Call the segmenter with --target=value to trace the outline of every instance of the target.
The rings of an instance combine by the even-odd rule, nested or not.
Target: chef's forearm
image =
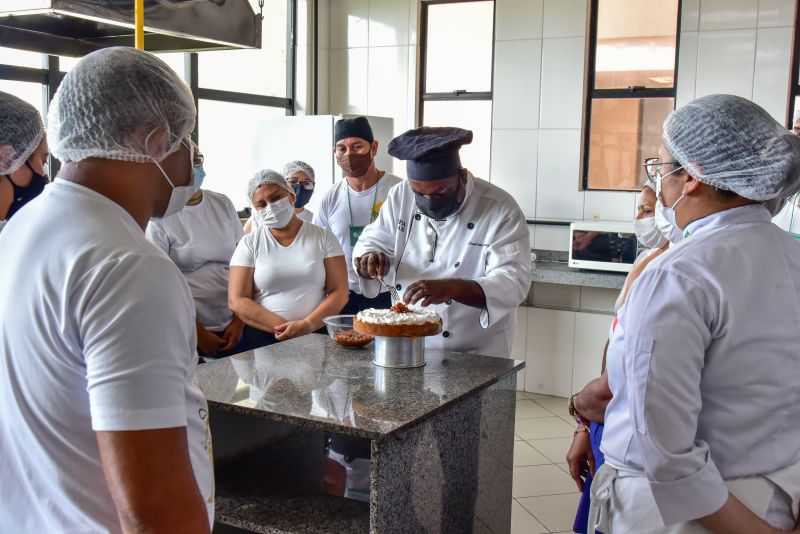
[[[465,305],[481,309],[486,308],[486,298],[482,287],[476,282],[471,280],[453,279],[454,289],[453,288],[454,300]]]

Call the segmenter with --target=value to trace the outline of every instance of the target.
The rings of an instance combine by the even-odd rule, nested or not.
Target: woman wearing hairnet
[[[299,219],[296,215],[294,206],[297,196],[284,177],[275,171],[267,169],[256,173],[248,185],[248,197],[255,211],[254,216],[258,221],[255,230],[241,239],[230,261],[229,306],[244,323],[243,345],[248,349],[259,347],[301,336],[323,328],[323,318],[340,312],[348,300],[347,272],[342,248],[330,231]]]
[[[196,314],[197,346],[200,356],[221,358],[243,351],[240,345],[244,324],[229,308],[227,299],[229,264],[230,258],[243,234],[242,226],[234,205],[227,196],[213,191],[198,189],[179,213],[161,220],[154,220],[149,223],[146,232],[147,239],[158,247],[173,260],[185,277],[193,296]],[[194,152],[193,173],[196,185],[200,188],[206,174],[203,167],[204,157],[197,146],[193,144]]]
[[[589,527],[608,533],[757,533],[790,530],[795,526],[800,493],[800,427],[792,423],[800,417],[800,328],[800,244],[770,222],[771,215],[762,202],[789,197],[800,189],[800,139],[775,122],[764,110],[743,98],[711,94],[674,111],[665,121],[658,162],[652,162],[662,214],[682,232],[685,239],[650,264],[633,285],[625,305],[618,311],[618,325],[610,340],[607,358],[609,383],[613,396],[605,415],[605,429],[601,447],[606,462],[593,481]]]
[[[145,528],[154,532],[209,532],[214,513],[213,473],[207,403],[195,380],[197,362],[194,308],[189,287],[175,264],[144,237],[150,218],[162,218],[180,211],[198,188],[192,173],[193,147],[188,139],[197,118],[191,91],[169,66],[150,53],[124,47],[110,47],[86,55],[65,76],[52,101],[48,119],[48,139],[54,155],[63,163],[57,179],[15,216],[0,235],[0,431],[0,532],[134,532]]]
[[[26,204],[41,193],[48,182],[46,167],[48,148],[44,128],[39,112],[30,104],[10,94],[0,92],[0,222],[8,221]]]
[[[313,194],[315,186],[315,174],[313,168],[305,162],[298,160],[288,162],[284,165],[282,174],[293,191],[296,198],[294,205],[295,211],[295,215],[301,220],[310,223],[312,222],[314,214],[305,207],[310,200]],[[244,232],[249,234],[258,222],[256,216],[251,216],[244,227]]]
[[[606,353],[609,345],[605,343],[601,367],[601,376],[587,383],[581,391],[570,398],[569,411],[578,424],[573,436],[573,441],[566,455],[570,475],[576,483],[581,494],[573,529],[577,533],[586,534],[590,500],[590,491],[593,477],[596,471],[604,462],[602,453],[599,449],[603,433],[603,426],[606,408],[612,396],[608,383],[608,375],[606,369]],[[634,223],[637,240],[644,249],[637,257],[631,271],[626,278],[622,289],[615,303],[615,310],[619,310],[626,300],[630,287],[648,265],[666,251],[670,243],[655,223],[655,211],[657,202],[654,183],[651,178],[645,184],[639,195]],[[613,336],[614,331],[618,324],[615,316],[609,328],[609,337]]]

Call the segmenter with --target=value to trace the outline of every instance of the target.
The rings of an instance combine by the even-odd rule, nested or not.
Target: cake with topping
[[[442,331],[442,320],[440,315],[432,309],[413,309],[400,302],[388,309],[369,309],[359,312],[354,321],[354,329],[358,332],[374,336],[391,337],[419,337],[437,335]]]

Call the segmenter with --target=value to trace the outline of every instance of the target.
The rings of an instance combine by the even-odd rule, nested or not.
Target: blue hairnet
[[[800,190],[800,138],[786,129],[759,106],[741,97],[730,95],[710,95],[695,100],[671,113],[663,125],[663,137],[665,145],[679,163],[697,180],[720,189],[731,191],[748,199],[760,201],[788,197]]]

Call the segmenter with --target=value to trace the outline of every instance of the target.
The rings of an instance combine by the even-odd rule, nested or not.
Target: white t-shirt
[[[181,212],[161,220],[149,222],[146,233],[147,239],[164,251],[176,264],[188,282],[194,301],[198,323],[213,332],[223,331],[233,319],[233,313],[228,307],[227,299],[229,262],[238,242],[244,234],[239,218],[231,201],[224,195],[204,189],[202,201],[195,206],[185,206]]]
[[[380,179],[374,186],[363,192],[357,192],[350,188],[345,178],[332,187],[321,200],[318,211],[314,216],[313,223],[333,232],[344,251],[348,270],[349,289],[360,294],[359,278],[352,266],[352,249],[350,239],[350,226],[365,226],[376,220],[381,207],[385,201],[391,188],[403,179],[385,172]]]
[[[174,264],[147,240],[133,218],[117,204],[84,186],[58,179],[6,225],[0,239],[3,259],[0,263],[0,474],[0,532],[120,532],[120,524],[103,472],[95,432],[186,427],[190,458],[198,486],[207,504],[209,520],[213,522],[213,473],[207,404],[195,381],[197,361],[193,304],[187,284]]]
[[[306,318],[325,298],[326,271],[324,265],[324,259],[343,255],[343,250],[331,232],[304,221],[293,243],[287,247],[281,246],[266,226],[257,228],[240,241],[229,265],[254,268],[254,300],[263,307],[288,320],[297,320]]]
[[[295,215],[302,221],[311,223],[312,222],[314,217],[314,213],[309,210],[305,208],[300,212]]]

